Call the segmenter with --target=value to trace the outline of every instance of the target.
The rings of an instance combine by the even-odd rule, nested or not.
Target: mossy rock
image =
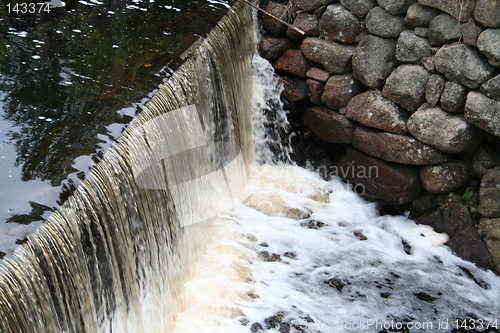
[[[495,219],[481,219],[481,220],[478,226],[478,232],[483,238],[491,255],[494,265],[498,273],[500,273],[500,217]]]
[[[488,171],[483,177],[481,181],[480,188],[480,192],[479,204],[477,208],[478,212],[482,214],[485,217],[492,218],[496,218],[500,217],[500,167],[496,167]]]

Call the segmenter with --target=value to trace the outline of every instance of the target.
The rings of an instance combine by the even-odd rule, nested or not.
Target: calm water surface
[[[141,108],[151,94],[171,73],[180,54],[201,36],[205,35],[224,14],[232,1],[200,0],[122,0],[114,1],[88,0],[52,1],[59,7],[51,7],[49,13],[24,13],[8,12],[8,1],[4,0],[0,5],[0,251],[10,254],[16,246],[61,204],[85,176],[92,164],[98,162],[107,148]]]

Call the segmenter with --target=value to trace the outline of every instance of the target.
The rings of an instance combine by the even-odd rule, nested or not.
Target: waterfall
[[[0,268],[0,332],[170,332],[176,313],[182,305],[182,285],[198,255],[203,251],[204,237],[210,227],[210,218],[231,206],[245,181],[248,166],[255,159],[252,139],[251,98],[253,88],[251,62],[255,47],[252,11],[239,0],[205,39],[201,39],[183,54],[184,63],[155,94],[137,117],[124,131],[100,162],[93,167],[83,183],[74,193]]]

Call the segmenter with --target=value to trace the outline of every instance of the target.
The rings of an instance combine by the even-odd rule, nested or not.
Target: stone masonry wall
[[[290,0],[281,2],[267,0],[261,4],[264,9],[304,31],[302,35],[264,14],[261,20],[266,33],[259,43],[260,54],[272,63],[284,86],[283,98],[294,116],[299,117],[306,129],[296,132],[307,140],[315,140],[336,154],[312,162],[328,177],[334,174],[361,186],[364,190],[391,205],[406,205],[418,222],[431,225],[439,232],[446,232],[450,237],[448,244],[456,253],[485,267],[494,267],[500,272],[500,158],[500,0]],[[377,170],[372,174],[366,170]]]

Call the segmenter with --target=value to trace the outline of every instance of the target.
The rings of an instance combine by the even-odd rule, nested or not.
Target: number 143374
[[[17,3],[13,4],[8,2],[7,7],[8,13],[26,14],[27,13],[32,14],[46,12],[50,12],[49,2],[45,2],[41,3]]]

